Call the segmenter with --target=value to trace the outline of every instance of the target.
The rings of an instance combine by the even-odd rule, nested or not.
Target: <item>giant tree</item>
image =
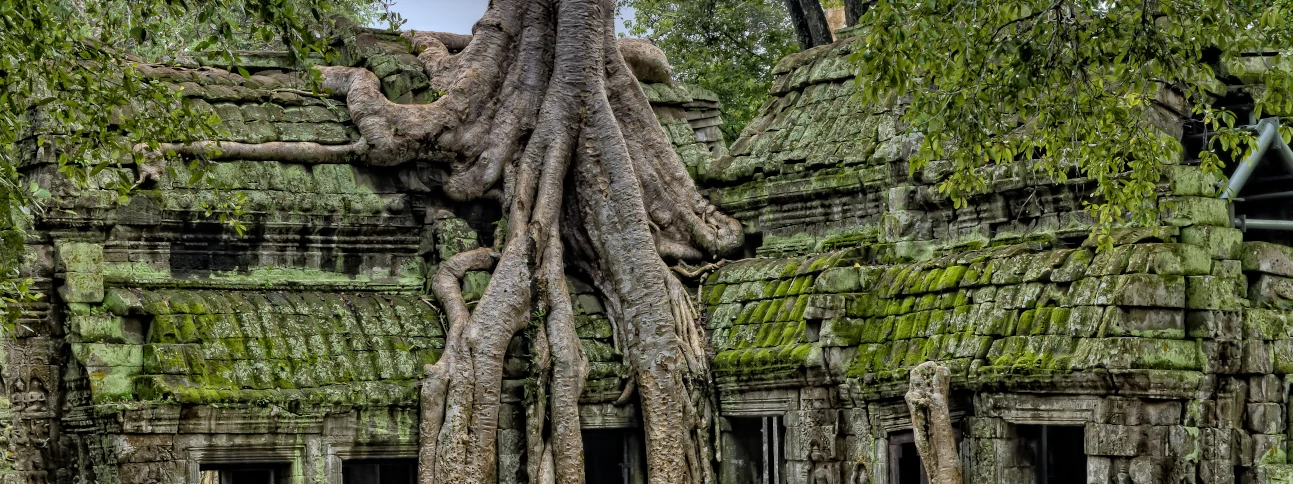
[[[576,334],[565,274],[570,270],[591,279],[602,296],[631,371],[643,415],[649,480],[655,483],[712,483],[712,443],[715,420],[703,331],[686,287],[671,273],[665,261],[696,260],[740,245],[740,224],[719,212],[699,193],[654,115],[615,38],[612,0],[494,0],[470,36],[421,32],[409,33],[434,89],[444,93],[430,104],[397,105],[382,95],[380,80],[366,68],[320,67],[323,87],[341,94],[364,140],[347,148],[371,166],[393,166],[417,160],[439,162],[450,172],[442,190],[459,202],[491,198],[503,204],[505,233],[497,247],[464,252],[441,263],[431,285],[446,313],[449,327],[444,354],[429,370],[422,387],[420,481],[428,483],[488,483],[494,481],[504,356],[514,335],[533,326],[529,349],[534,358],[535,395],[527,411],[529,476],[535,482],[582,483],[584,470],[577,404],[588,367]],[[336,156],[338,148],[307,143],[223,144],[218,149],[242,158],[299,161]],[[459,280],[467,271],[493,269],[491,280],[473,310],[463,301]]]
[[[565,276],[569,270],[590,278],[603,295],[632,372],[645,423],[650,480],[661,483],[713,482],[711,446],[714,412],[702,332],[686,288],[669,271],[665,260],[698,259],[739,245],[739,224],[714,209],[699,193],[667,139],[617,46],[613,30],[613,3],[608,0],[494,0],[471,36],[419,33],[410,36],[440,97],[429,105],[397,105],[386,100],[370,70],[320,66],[320,87],[343,95],[364,142],[349,146],[368,164],[387,167],[419,159],[443,163],[450,173],[443,192],[457,200],[495,199],[504,204],[506,233],[497,248],[471,251],[442,262],[432,284],[450,323],[444,356],[429,369],[423,388],[421,479],[425,482],[493,482],[504,350],[514,335],[532,325],[537,397],[530,409],[530,475],[535,482],[580,482],[584,477],[577,405],[587,367],[576,336]],[[189,2],[182,0],[89,3],[6,1],[0,14],[7,36],[0,46],[6,124],[4,143],[44,143],[55,132],[65,175],[75,178],[159,152],[201,153],[206,156],[299,161],[335,155],[336,148],[302,143],[212,144],[214,123],[173,107],[177,95],[143,75],[124,44],[149,42],[154,14],[169,13],[211,23],[214,39],[231,45],[243,19],[254,19],[252,31],[277,36],[297,61],[316,47],[314,26],[334,4],[318,0]],[[6,147],[3,158],[6,215],[29,209],[42,191],[18,184],[18,150]],[[457,279],[466,271],[493,268],[493,278],[472,311],[462,299]],[[20,251],[25,216],[9,216],[1,227],[14,251]],[[118,13],[119,21],[82,25],[86,4]],[[154,102],[125,117],[121,111],[140,97]],[[25,59],[40,59],[37,69],[17,71]],[[120,180],[123,197],[134,180]]]
[[[419,159],[441,160],[452,170],[444,192],[457,200],[492,198],[504,203],[507,234],[497,253],[485,250],[464,253],[445,262],[435,280],[435,291],[449,316],[450,332],[443,358],[431,367],[423,388],[421,482],[484,483],[494,480],[497,426],[504,353],[512,336],[533,323],[539,328],[531,342],[537,365],[540,397],[528,412],[530,477],[536,482],[582,483],[584,470],[577,407],[587,368],[575,332],[565,273],[571,269],[591,279],[603,296],[636,383],[644,419],[649,480],[655,483],[713,483],[711,445],[714,414],[702,330],[685,286],[670,273],[665,260],[696,259],[739,245],[740,225],[719,212],[699,193],[655,118],[642,90],[617,48],[611,0],[494,0],[468,40],[429,32],[411,35],[432,82],[445,95],[428,105],[395,105],[381,95],[379,79],[366,69],[323,67],[324,85],[345,95],[353,119],[366,139],[368,164],[393,165]],[[493,276],[475,310],[469,311],[459,292],[457,279],[467,270],[494,266]]]

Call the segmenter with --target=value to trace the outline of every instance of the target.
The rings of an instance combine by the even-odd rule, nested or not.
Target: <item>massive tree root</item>
[[[508,219],[501,249],[468,251],[442,263],[433,281],[434,292],[445,308],[450,326],[444,356],[429,369],[422,391],[420,483],[495,483],[497,429],[504,355],[513,336],[534,322],[535,334],[530,340],[539,395],[527,409],[527,469],[531,482],[583,483],[578,403],[588,366],[577,337],[565,276],[568,269],[590,278],[604,298],[620,346],[633,373],[644,419],[649,480],[653,483],[713,483],[711,445],[714,414],[703,336],[692,300],[664,260],[697,259],[731,249],[741,243],[738,223],[722,214],[700,195],[656,120],[643,93],[616,46],[612,0],[494,0],[470,37],[427,33],[410,34],[434,87],[445,93],[430,105],[396,105],[382,97],[379,80],[366,69],[323,67],[324,86],[343,95],[368,148],[320,156],[363,154],[367,163],[389,166],[416,160],[439,162],[450,168],[444,193],[460,201],[501,194]],[[458,282],[466,271],[494,268],[492,279],[473,311],[463,302]]]
[[[963,484],[961,464],[951,420],[948,402],[950,370],[934,362],[925,362],[910,371],[909,389],[905,397],[910,411],[915,443],[928,477],[930,484]]]

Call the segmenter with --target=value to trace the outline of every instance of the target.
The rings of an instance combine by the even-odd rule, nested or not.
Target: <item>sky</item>
[[[407,21],[402,28],[406,29],[469,34],[473,25],[483,14],[488,4],[488,0],[396,0],[393,10],[401,15]],[[632,17],[632,9],[625,8],[621,10],[617,23],[617,32],[625,32],[622,19],[625,15]]]

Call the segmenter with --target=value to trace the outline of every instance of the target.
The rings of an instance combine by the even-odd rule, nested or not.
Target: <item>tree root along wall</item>
[[[527,407],[527,468],[531,482],[583,483],[578,401],[588,366],[576,336],[565,276],[569,268],[591,279],[604,298],[640,395],[646,439],[648,477],[652,483],[714,483],[711,464],[714,411],[702,333],[688,291],[668,269],[664,259],[697,259],[739,246],[739,223],[720,213],[700,195],[655,118],[645,96],[615,45],[612,2],[601,0],[495,0],[465,46],[448,46],[440,34],[411,34],[434,88],[445,94],[429,105],[397,105],[383,97],[377,77],[365,68],[321,67],[325,86],[345,96],[351,117],[368,143],[367,162],[387,166],[418,160],[437,160],[449,166],[446,194],[462,202],[502,191],[508,230],[496,253],[486,248],[461,254],[443,263],[433,283],[450,325],[444,356],[430,368],[423,389],[420,483],[494,483],[503,358],[509,342],[520,331],[532,325],[533,394]],[[494,267],[493,278],[473,311],[464,302],[457,282],[466,271]]]

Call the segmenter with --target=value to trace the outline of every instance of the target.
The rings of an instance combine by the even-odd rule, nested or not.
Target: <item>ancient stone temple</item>
[[[863,106],[854,99],[848,34],[838,42],[793,55],[777,65],[773,99],[730,148],[718,134],[718,101],[710,92],[676,84],[642,84],[663,127],[699,184],[720,208],[741,220],[747,237],[743,255],[694,281],[710,338],[721,430],[714,449],[723,484],[916,484],[926,482],[903,397],[910,368],[929,360],[952,370],[952,407],[966,483],[1293,483],[1293,466],[1287,462],[1289,374],[1293,367],[1293,256],[1284,189],[1293,161],[1274,145],[1243,169],[1247,180],[1228,193],[1187,159],[1169,169],[1160,186],[1159,226],[1116,230],[1112,250],[1097,250],[1083,205],[1091,180],[1052,181],[1025,163],[991,166],[991,189],[958,210],[933,188],[948,169],[936,163],[912,173],[907,162],[921,137],[896,121],[902,106]],[[185,162],[105,170],[85,188],[62,182],[50,147],[31,145],[25,171],[60,197],[40,222],[26,269],[46,298],[28,307],[5,345],[3,426],[9,452],[0,456],[4,483],[242,484],[247,483],[408,484],[417,473],[419,380],[444,347],[443,316],[427,287],[430,269],[454,254],[493,242],[502,211],[497,205],[452,203],[438,191],[445,174],[429,162],[382,169],[353,160],[306,164],[270,160],[222,161],[209,179],[190,177]],[[146,70],[222,121],[227,142],[350,144],[360,139],[342,101],[311,90],[273,53],[246,53],[236,61],[251,77],[231,74],[214,61]],[[624,396],[627,371],[596,290],[576,280],[571,283],[583,349],[592,367],[579,405],[589,484],[646,483],[638,408]],[[424,102],[437,96],[406,44],[383,32],[364,32],[346,46],[338,63],[366,67],[382,78],[385,96],[397,102]],[[506,364],[497,474],[501,483],[525,482],[523,403],[526,356],[519,345]],[[1195,151],[1201,139],[1186,107],[1166,91],[1154,109],[1161,128]],[[237,235],[209,215],[215,190],[243,192],[247,234]],[[1217,97],[1242,111],[1250,64],[1231,67],[1229,95]],[[109,176],[139,179],[139,191],[124,201],[101,185]],[[466,276],[463,294],[477,300],[490,274]]]

